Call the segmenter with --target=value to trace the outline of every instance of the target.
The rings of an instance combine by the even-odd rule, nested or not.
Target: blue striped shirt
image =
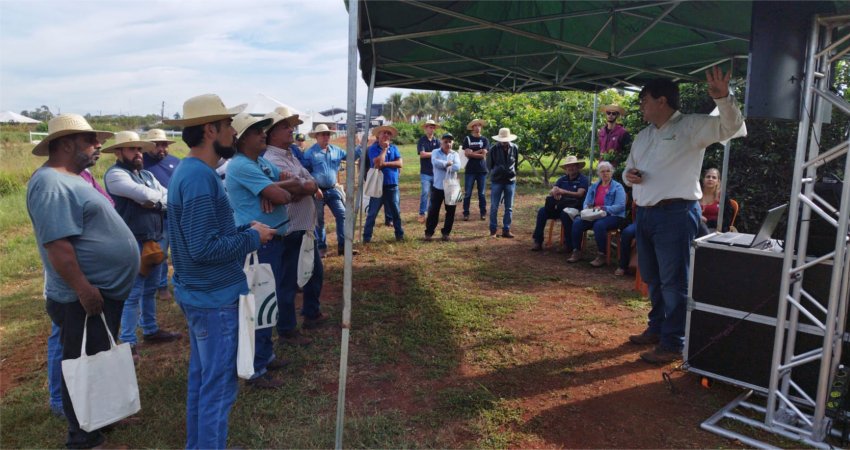
[[[260,247],[259,233],[246,226],[236,228],[234,216],[222,182],[213,169],[197,158],[187,157],[179,165],[171,178],[168,196],[168,227],[174,273],[175,294],[180,303],[202,308],[217,308],[236,303],[240,294],[248,293],[248,288],[243,270],[245,256]]]

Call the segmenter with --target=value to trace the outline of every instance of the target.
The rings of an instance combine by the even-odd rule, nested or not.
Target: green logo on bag
[[[272,326],[277,322],[278,309],[275,292],[271,292],[260,304],[258,311],[256,328],[264,328]]]

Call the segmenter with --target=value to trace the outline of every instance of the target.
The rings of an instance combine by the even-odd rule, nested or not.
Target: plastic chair
[[[730,226],[730,230],[733,228],[738,214],[739,212],[739,205],[737,201],[733,199],[729,199],[729,202],[732,208]]]
[[[606,242],[606,264],[611,265],[612,244],[617,250],[617,257],[619,261],[620,255],[620,234],[621,230],[618,228],[607,231]]]
[[[547,247],[551,247],[552,243],[552,237],[554,226],[556,222],[561,225],[560,226],[559,241],[559,245],[563,246],[565,241],[565,235],[564,231],[563,224],[559,219],[547,219],[548,229],[548,238],[546,244]]]

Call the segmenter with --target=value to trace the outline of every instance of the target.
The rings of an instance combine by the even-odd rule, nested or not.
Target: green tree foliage
[[[54,114],[50,110],[48,106],[43,105],[30,112],[26,110],[20,112],[21,115],[37,120],[44,122],[48,121],[54,117]]]
[[[405,120],[406,116],[403,109],[403,93],[394,93],[389,96],[384,105],[383,109],[383,113],[391,122],[399,122]]]
[[[402,110],[404,111],[409,122],[416,122],[424,119],[431,115],[430,101],[429,100],[430,94],[422,92],[413,92],[403,99]]]

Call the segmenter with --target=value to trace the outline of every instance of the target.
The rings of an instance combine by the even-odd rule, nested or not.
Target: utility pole
[[[164,119],[164,111],[165,103],[166,102],[162,101],[161,108],[161,121],[165,120]]]

